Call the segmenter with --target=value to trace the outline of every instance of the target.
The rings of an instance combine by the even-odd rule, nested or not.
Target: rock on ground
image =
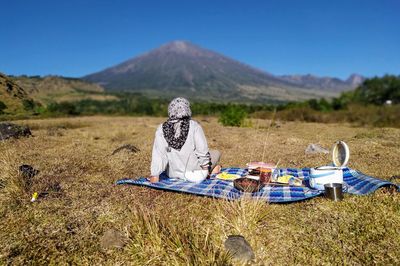
[[[130,144],[126,144],[114,150],[112,154],[113,155],[123,150],[126,150],[130,152],[135,153],[139,151],[141,151],[135,146]]]
[[[106,231],[101,238],[100,243],[103,249],[122,248],[123,248],[126,242],[126,237],[121,233],[118,231],[114,229],[110,229]]]
[[[309,144],[305,150],[305,154],[316,154],[320,153],[325,154],[329,154],[330,151],[317,144]]]
[[[9,123],[0,123],[0,140],[5,140],[11,138],[27,137],[32,136],[32,134],[29,128],[24,126],[20,126],[15,124]]]
[[[32,166],[28,165],[21,165],[19,168],[20,173],[25,177],[28,178],[32,178],[39,173],[39,170],[34,169]]]
[[[33,177],[37,175],[40,171],[33,168],[32,166],[24,164],[19,167],[19,171],[21,175],[23,178],[23,184],[26,191],[28,191],[32,185],[32,183]]]
[[[225,248],[233,257],[235,259],[246,262],[249,262],[255,259],[255,256],[252,248],[250,245],[243,236],[239,235],[229,235],[227,239],[224,244]]]

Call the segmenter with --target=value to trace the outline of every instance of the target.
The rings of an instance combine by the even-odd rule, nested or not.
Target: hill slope
[[[80,79],[55,76],[48,76],[44,77],[36,76],[19,76],[17,77],[11,77],[14,82],[20,86],[33,98],[37,101],[44,103],[51,101],[58,101],[56,102],[78,100],[84,98],[93,98],[95,99],[112,98],[112,96],[108,96],[101,94],[104,92],[104,88],[96,84],[89,83]]]
[[[4,104],[0,104],[1,105],[6,105],[3,111],[0,110],[0,114],[4,112],[4,113],[15,114],[20,114],[27,113],[24,106],[24,102],[26,104],[32,101],[32,100],[28,95],[24,89],[7,76],[1,73],[0,74],[0,101]]]
[[[248,100],[255,101],[276,100],[280,101],[289,100],[298,100],[319,97],[329,97],[338,95],[338,89],[324,88],[314,85],[308,86],[286,77],[279,77],[259,70],[214,52],[184,41],[174,41],[142,55],[96,73],[83,77],[83,79],[103,85],[107,90],[139,91],[155,95],[185,95],[193,98],[225,100]]]

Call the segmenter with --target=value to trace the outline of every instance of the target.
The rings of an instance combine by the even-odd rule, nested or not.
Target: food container
[[[349,149],[346,143],[342,141],[339,141],[334,144],[332,151],[333,166],[323,166],[315,168],[310,168],[310,174],[309,183],[312,188],[320,190],[324,190],[324,184],[334,183],[343,184],[343,168],[346,167],[350,154]]]
[[[260,171],[260,182],[264,184],[270,183],[271,182],[271,178],[273,169],[269,168],[261,168]]]
[[[266,184],[270,182],[271,182],[272,173],[273,173],[276,167],[276,165],[271,163],[259,162],[251,162],[247,164],[248,171],[250,176],[253,177],[257,176],[261,183]]]
[[[234,182],[234,187],[239,190],[245,192],[251,193],[259,191],[263,186],[263,184],[258,180],[250,179],[252,178],[242,177],[244,178],[235,179]]]
[[[315,168],[311,168],[310,173],[310,177],[309,181],[312,188],[320,190],[324,190],[324,185],[330,183],[343,183],[343,176],[342,169],[338,168],[339,167],[325,166]]]

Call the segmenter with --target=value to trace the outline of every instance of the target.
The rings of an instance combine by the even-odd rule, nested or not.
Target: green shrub
[[[234,106],[232,105],[230,106],[229,106],[220,114],[219,121],[222,125],[227,126],[238,126],[236,127],[243,125],[244,121],[247,116],[247,112],[242,108],[238,106]]]
[[[29,111],[34,109],[36,104],[35,103],[33,100],[29,99],[25,99],[24,101],[23,99],[23,103],[22,101],[25,110]]]
[[[59,103],[50,103],[47,107],[47,111],[50,113],[66,115],[78,115],[80,114],[74,104],[69,102],[63,102]]]
[[[4,114],[4,110],[7,108],[6,104],[1,101],[0,102],[0,114]]]

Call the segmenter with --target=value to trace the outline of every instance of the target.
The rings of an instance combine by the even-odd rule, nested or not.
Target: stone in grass
[[[252,248],[250,245],[243,236],[239,235],[229,235],[227,239],[224,244],[225,248],[233,257],[235,259],[245,262],[249,262],[254,260],[255,256]]]
[[[113,155],[123,150],[126,150],[130,152],[135,153],[141,150],[138,149],[138,148],[133,145],[129,144],[126,144],[114,150],[112,154]]]
[[[5,140],[11,138],[27,137],[32,136],[32,134],[29,128],[24,126],[20,126],[15,124],[9,123],[0,123],[0,141],[3,140]]]
[[[40,171],[33,168],[32,166],[28,165],[21,165],[19,168],[20,175],[21,175],[23,179],[23,184],[26,191],[27,189],[27,191],[31,188],[33,180],[33,177],[37,175]]]
[[[41,171],[34,169],[32,166],[28,165],[24,165],[26,164],[22,165],[19,168],[20,173],[26,178],[32,178],[40,172]]]
[[[108,250],[106,249],[111,249],[115,248],[119,249],[124,247],[126,243],[126,238],[123,234],[118,231],[114,229],[108,229],[103,235],[101,238],[100,243],[102,248]]]
[[[329,150],[324,148],[321,146],[317,144],[309,144],[305,150],[305,154],[329,154]]]

